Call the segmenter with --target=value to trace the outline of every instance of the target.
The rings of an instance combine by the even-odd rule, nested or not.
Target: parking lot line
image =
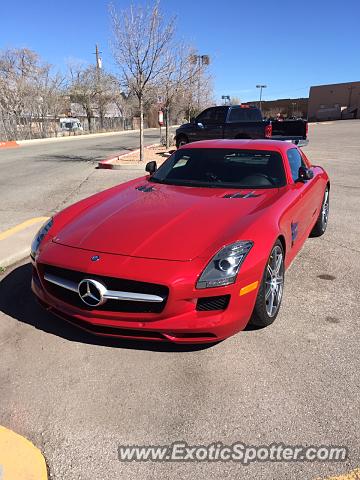
[[[43,456],[39,450],[27,439],[4,427],[0,426],[0,480],[47,480],[47,467]]]
[[[357,468],[347,473],[341,475],[329,477],[327,477],[323,479],[316,479],[319,480],[360,480],[360,468]]]
[[[25,229],[28,227],[33,225],[37,223],[42,223],[46,221],[50,217],[34,217],[6,230],[2,232],[0,232],[0,240],[3,240],[11,236],[16,233]]]

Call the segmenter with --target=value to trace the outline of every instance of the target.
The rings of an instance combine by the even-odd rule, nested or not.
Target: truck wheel
[[[317,237],[321,236],[325,233],[327,226],[328,222],[329,210],[329,187],[327,186],[325,190],[322,205],[319,214],[318,218],[310,234],[310,237]]]
[[[284,252],[282,244],[278,239],[272,249],[265,268],[261,284],[258,293],[253,313],[249,323],[259,327],[264,327],[273,323],[277,316],[279,311],[283,294],[285,269],[284,264]]]
[[[188,138],[184,135],[180,135],[176,140],[176,147],[178,148],[188,143]]]

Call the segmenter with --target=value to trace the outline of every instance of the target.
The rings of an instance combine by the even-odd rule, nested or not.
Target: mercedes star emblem
[[[78,292],[81,299],[85,304],[92,307],[96,307],[102,305],[107,300],[104,298],[104,294],[107,290],[103,284],[98,281],[91,279],[83,279],[78,286]]]

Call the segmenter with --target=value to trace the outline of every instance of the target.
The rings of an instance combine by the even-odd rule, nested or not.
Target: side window
[[[197,118],[197,122],[199,123],[203,123],[204,125],[213,124],[220,124],[225,123],[225,119],[227,110],[228,109],[221,107],[217,108],[210,108],[201,113]]]
[[[287,152],[287,156],[289,163],[293,180],[296,181],[298,178],[298,174],[300,166],[304,166],[305,168],[305,164],[301,155],[298,149],[294,148],[293,149],[289,149]]]
[[[214,118],[214,123],[221,124],[225,123],[227,112],[228,111],[227,107],[223,108],[224,107],[219,107],[214,109],[215,113]]]
[[[196,119],[196,122],[206,124],[210,123],[209,121],[213,115],[213,108],[210,108],[201,113]]]
[[[261,114],[259,110],[255,109],[247,108],[236,107],[238,108],[232,108],[229,115],[229,123],[234,122],[232,123],[239,122],[258,122],[262,120]]]
[[[238,122],[242,122],[247,120],[246,118],[245,111],[244,109],[238,108],[232,108],[229,115],[228,121],[233,123]]]
[[[248,115],[249,121],[253,121],[255,122],[262,121],[262,116],[260,111],[258,110],[253,109],[249,109],[248,111]]]

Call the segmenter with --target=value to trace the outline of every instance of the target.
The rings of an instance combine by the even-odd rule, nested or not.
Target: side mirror
[[[151,161],[146,164],[145,171],[149,173],[151,176],[157,169],[157,165],[156,161]]]
[[[311,169],[307,169],[306,167],[301,166],[299,167],[298,176],[298,181],[305,182],[308,180],[312,179],[314,175],[313,171]]]

